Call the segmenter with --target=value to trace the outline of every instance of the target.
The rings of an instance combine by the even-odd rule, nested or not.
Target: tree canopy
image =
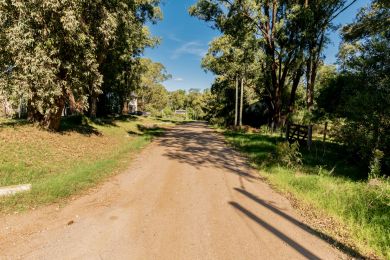
[[[60,125],[61,115],[65,106],[69,104],[73,110],[82,111],[89,110],[92,117],[96,116],[98,98],[103,94],[110,92],[116,93],[120,99],[124,99],[134,85],[130,83],[136,78],[131,67],[136,65],[138,57],[146,46],[152,46],[157,42],[150,35],[144,24],[148,21],[155,22],[162,16],[158,6],[159,2],[155,0],[135,1],[130,0],[110,1],[61,1],[57,0],[41,1],[14,1],[4,0],[0,2],[1,34],[1,70],[8,73],[1,73],[1,82],[0,89],[11,99],[25,99],[28,109],[28,119],[50,129],[57,130]]]

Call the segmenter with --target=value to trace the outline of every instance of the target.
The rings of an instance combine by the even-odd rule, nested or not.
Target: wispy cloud
[[[179,42],[181,43],[184,41],[178,37],[174,34],[173,33],[169,33],[167,37],[168,39],[175,42]]]
[[[179,81],[177,82],[181,81],[184,81],[184,79],[179,77],[177,78],[173,78],[174,81]]]
[[[207,45],[201,43],[197,41],[192,41],[183,44],[178,48],[175,50],[174,51],[171,57],[172,59],[176,59],[183,55],[189,55],[187,54],[194,55],[200,57],[204,57],[207,52]]]

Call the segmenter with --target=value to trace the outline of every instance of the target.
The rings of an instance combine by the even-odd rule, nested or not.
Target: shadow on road
[[[255,195],[243,189],[237,188],[233,188],[238,192],[278,215],[282,217],[307,232],[320,238],[326,242],[334,246],[343,252],[349,255],[360,259],[364,259],[364,257],[352,248],[340,242],[332,237],[314,229],[282,211],[274,206],[271,205],[267,202],[259,198]],[[250,218],[258,223],[280,238],[299,252],[310,259],[319,259],[317,258],[313,258],[298,244],[293,241],[292,242],[277,230],[269,225],[247,210],[235,202],[229,202],[230,205],[239,210]]]
[[[158,140],[161,146],[168,148],[166,154],[165,154],[169,159],[178,161],[182,163],[189,164],[199,169],[202,167],[214,167],[227,170],[231,173],[245,178],[249,181],[256,177],[249,174],[250,166],[237,155],[239,154],[226,145],[223,138],[214,133],[213,129],[208,129],[206,124],[202,123],[189,123],[184,127],[175,128],[166,132],[163,139]]]
[[[244,158],[226,144],[223,138],[210,129],[203,123],[195,122],[197,123],[189,123],[184,127],[178,127],[165,132],[164,137],[159,140],[159,144],[167,149],[164,155],[171,160],[175,160],[181,163],[188,164],[199,169],[209,167],[223,169],[229,172],[245,179],[250,182],[260,178],[249,173],[253,170]],[[343,252],[353,257],[363,259],[365,258],[352,248],[329,236],[308,226],[262,199],[247,191],[242,185],[241,188],[234,188],[236,191],[276,214],[282,217],[298,227],[311,234],[316,236],[330,244],[336,247]],[[306,258],[311,259],[320,259],[317,255],[298,243],[278,229],[269,224],[235,201],[230,201],[229,204],[234,208],[279,238]]]
[[[298,252],[305,257],[309,259],[317,260],[321,259],[313,253],[301,245],[296,242],[292,239],[284,234],[280,231],[261,219],[251,212],[243,207],[239,204],[235,202],[229,202],[230,205],[244,214],[270,232],[282,240]]]

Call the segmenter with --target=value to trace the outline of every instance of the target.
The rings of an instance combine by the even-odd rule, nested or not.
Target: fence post
[[[289,141],[290,133],[290,123],[288,120],[287,124],[286,133],[286,140]]]
[[[307,139],[308,137],[307,143],[309,151],[311,149],[312,141],[312,135],[313,125],[309,125],[308,128],[308,135]]]
[[[327,130],[328,126],[328,122],[326,120],[324,130],[323,142],[325,143],[326,141]]]

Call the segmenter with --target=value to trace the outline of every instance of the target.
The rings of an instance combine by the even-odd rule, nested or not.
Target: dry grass
[[[28,183],[34,185],[31,193],[16,196],[16,197],[0,199],[0,212],[23,209],[60,200],[91,186],[121,167],[128,164],[129,156],[134,154],[149,142],[154,134],[159,133],[159,129],[154,127],[154,133],[139,125],[166,124],[154,119],[146,118],[122,118],[119,120],[99,121],[95,123],[89,121],[81,131],[78,125],[74,127],[67,125],[66,130],[59,133],[48,132],[21,121],[4,120],[0,121],[0,186],[4,186]]]

